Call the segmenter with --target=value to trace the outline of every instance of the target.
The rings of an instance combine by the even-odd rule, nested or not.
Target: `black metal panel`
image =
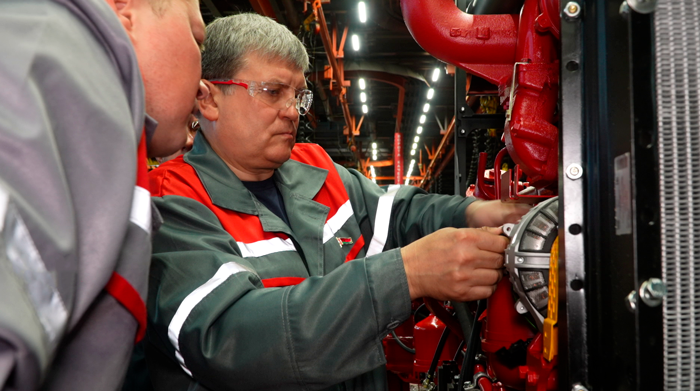
[[[455,152],[454,158],[455,194],[464,195],[469,185],[467,181],[469,169],[472,159],[472,152],[473,150],[472,139],[467,137],[460,137],[459,132],[455,130],[454,134]],[[466,106],[466,84],[467,76],[465,70],[457,69],[454,78],[455,88],[454,86],[455,104],[455,129],[459,129],[461,125],[460,114],[460,107]]]
[[[634,164],[635,201],[636,277],[637,287],[650,278],[661,278],[661,240],[659,210],[659,169],[656,118],[655,88],[652,82],[655,78],[654,60],[652,51],[654,30],[652,14],[631,13],[629,27],[631,42],[632,85],[631,96],[633,107],[633,140],[632,153]],[[651,307],[638,302],[637,319],[637,376],[639,388],[659,390],[663,389],[663,335],[662,306]]]
[[[587,230],[581,231],[581,227],[585,228],[583,212],[583,181],[588,179],[589,175],[585,170],[583,177],[577,180],[569,180],[565,175],[566,167],[571,164],[579,164],[586,168],[583,153],[583,102],[584,70],[582,62],[583,54],[583,23],[580,17],[573,19],[562,19],[561,28],[561,108],[559,186],[560,205],[559,228],[560,280],[560,295],[559,310],[559,372],[561,389],[571,389],[571,384],[588,385],[588,357],[586,300],[584,293],[591,290],[590,280],[586,279],[583,237],[587,235]]]
[[[653,79],[651,17],[638,14],[624,15],[620,13],[621,1],[592,0],[581,3],[584,7],[579,18],[562,20],[562,161],[560,181],[564,196],[564,220],[569,214],[569,221],[562,225],[560,234],[566,238],[565,274],[567,279],[567,316],[559,335],[569,337],[560,354],[569,360],[562,360],[563,390],[579,383],[590,389],[633,390],[662,389],[661,310],[637,303],[637,313],[628,311],[625,297],[648,278],[660,276],[658,217],[658,175],[655,169]],[[574,236],[577,201],[566,197],[566,190],[574,181],[565,174],[569,164],[576,160],[567,160],[566,148],[573,149],[570,131],[576,128],[575,105],[576,72],[580,75],[581,104],[580,163],[583,168],[583,209],[581,233]],[[628,231],[617,229],[624,221],[624,211],[620,209],[620,194],[616,195],[624,185],[635,190],[628,202],[632,229]],[[630,155],[632,176],[616,175],[615,157]],[[570,241],[581,236],[584,240],[582,251],[577,254]],[[580,267],[581,256],[583,256],[584,273],[577,284],[573,269]],[[576,55],[576,43],[581,50],[579,67],[570,62]],[[586,297],[581,306],[581,290]]]
[[[631,151],[631,126],[629,37],[626,18],[619,12],[621,2],[596,1],[587,3],[584,38],[585,117],[587,166],[591,174],[586,183],[587,187],[586,218],[588,222],[587,239],[587,271],[590,276],[590,290],[587,298],[589,305],[589,324],[590,382],[594,389],[637,390],[640,384],[636,381],[636,359],[637,355],[634,316],[626,307],[625,298],[635,288],[634,271],[634,246],[632,233],[618,234],[616,230],[615,189],[615,158]]]

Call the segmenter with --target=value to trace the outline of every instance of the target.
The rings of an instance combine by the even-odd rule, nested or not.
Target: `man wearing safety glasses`
[[[506,240],[497,228],[447,228],[495,226],[518,220],[528,208],[442,195],[431,195],[411,186],[392,186],[386,192],[358,172],[336,165],[317,144],[294,144],[300,116],[309,111],[313,98],[304,81],[309,59],[301,42],[284,27],[269,19],[253,13],[220,18],[207,27],[203,55],[203,78],[212,93],[199,103],[201,129],[190,152],[150,172],[154,199],[166,221],[154,238],[154,257],[150,275],[149,322],[146,352],[152,383],[157,390],[279,390],[312,389],[382,390],[387,387],[381,338],[411,315],[411,300],[426,296],[444,300],[465,301],[489,297],[500,277]]]

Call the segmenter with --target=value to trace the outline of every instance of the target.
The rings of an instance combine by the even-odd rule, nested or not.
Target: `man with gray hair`
[[[304,81],[309,59],[301,42],[275,21],[250,13],[218,19],[207,27],[203,55],[203,78],[212,93],[199,103],[201,129],[190,152],[150,172],[154,199],[166,223],[154,237],[154,254],[150,278],[147,356],[152,383],[157,390],[263,390],[336,389],[381,390],[386,388],[385,360],[381,339],[411,315],[411,300],[421,297],[465,301],[489,297],[502,276],[503,252],[508,242],[499,228],[451,228],[496,226],[518,220],[529,208],[460,197],[428,194],[413,186],[392,186],[386,192],[358,172],[335,164],[317,144],[294,144],[300,116],[309,110],[312,96]]]

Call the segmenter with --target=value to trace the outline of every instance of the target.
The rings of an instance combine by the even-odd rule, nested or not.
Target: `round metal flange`
[[[657,0],[627,0],[628,6],[634,11],[639,13],[646,14],[654,12],[656,8],[657,4]]]

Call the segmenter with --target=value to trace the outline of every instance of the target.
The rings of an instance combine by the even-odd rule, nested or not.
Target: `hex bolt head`
[[[639,296],[645,304],[651,307],[655,307],[661,304],[664,298],[668,292],[667,288],[664,282],[657,278],[650,278],[650,279],[642,283],[639,289]]]
[[[580,5],[576,2],[575,1],[571,1],[566,4],[566,5],[564,9],[564,14],[568,17],[573,19],[579,17],[581,13],[581,9]]]

